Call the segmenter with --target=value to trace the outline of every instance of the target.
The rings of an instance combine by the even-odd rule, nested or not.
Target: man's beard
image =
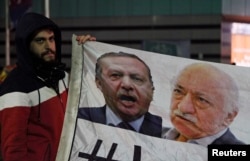
[[[50,49],[48,49],[48,50],[42,53],[41,54],[41,59],[45,61],[46,62],[50,62],[51,60],[51,62],[55,61],[56,57],[56,52]],[[55,58],[48,61],[45,60],[45,57],[50,54],[51,56],[51,53],[54,57]]]
[[[48,61],[45,61],[43,58],[50,52],[54,54],[55,55],[57,54],[53,51],[51,50],[47,50],[49,51],[46,51],[42,53],[41,52],[41,57],[40,57],[36,54],[32,52],[30,53],[32,57],[32,61],[33,65],[35,68],[43,66],[41,67],[53,67],[57,66],[59,62],[58,61],[56,58],[52,60]]]
[[[33,65],[35,69],[36,74],[43,79],[47,86],[55,88],[57,87],[58,83],[59,80],[64,78],[65,76],[65,66],[67,66],[63,63],[62,63],[56,59],[50,61],[46,61],[42,58],[37,56],[36,54],[32,53],[31,53],[32,55]],[[45,53],[41,55],[46,55],[46,53]]]

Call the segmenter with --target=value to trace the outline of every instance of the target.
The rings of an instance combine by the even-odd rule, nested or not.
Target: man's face
[[[48,29],[44,29],[44,30],[39,31],[32,40],[30,44],[30,51],[34,54],[39,58],[45,61],[46,62],[50,62],[55,60],[56,56],[56,51],[55,36],[53,31]]]
[[[134,120],[139,117],[145,114],[148,110],[151,100],[152,102],[153,90],[153,86],[149,78],[149,74],[147,69],[142,62],[136,59],[127,57],[106,57],[101,60],[101,67],[102,69],[101,78],[97,78],[96,81],[97,87],[101,90],[103,94],[107,104],[113,111],[116,115],[120,116],[123,120],[130,121]]]
[[[178,78],[173,90],[171,101],[171,120],[175,128],[183,135],[189,139],[195,139],[215,134],[225,128],[227,123],[229,124],[231,120],[228,113],[222,110],[227,107],[227,102],[224,96],[227,94],[227,93],[223,84],[223,79],[217,74],[212,71],[207,71],[205,72],[195,68],[191,68],[184,71]]]

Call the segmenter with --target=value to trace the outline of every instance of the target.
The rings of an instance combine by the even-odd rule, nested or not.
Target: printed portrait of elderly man
[[[163,130],[163,138],[173,140],[198,144],[206,147],[208,144],[244,144],[242,141],[238,140],[228,127],[233,122],[239,111],[238,99],[239,95],[238,88],[231,76],[213,65],[206,63],[195,63],[185,67],[177,76],[174,81],[173,86],[170,105],[170,118],[174,128],[168,128]]]

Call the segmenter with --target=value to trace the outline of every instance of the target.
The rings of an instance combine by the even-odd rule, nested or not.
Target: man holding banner
[[[144,61],[135,55],[121,52],[117,53],[113,52],[110,52],[103,55],[97,59],[96,67],[95,71],[96,71],[95,81],[97,86],[102,92],[106,101],[106,105],[102,107],[94,108],[96,107],[88,108],[83,107],[79,109],[78,118],[81,118],[98,123],[114,126],[135,131],[144,134],[151,136],[157,137],[161,137],[162,127],[162,118],[158,116],[153,115],[148,112],[150,103],[153,97],[154,87],[150,70]]]
[[[0,111],[1,145],[1,153],[4,161],[16,160],[21,161],[54,161],[56,157],[62,129],[63,125],[68,93],[68,74],[65,69],[65,65],[61,61],[61,32],[58,26],[53,21],[42,15],[35,13],[26,13],[19,21],[17,27],[15,40],[18,60],[17,65],[10,73],[1,86],[0,93]],[[77,37],[78,43],[83,43],[88,40],[95,40],[95,38],[89,35]]]
[[[245,144],[236,138],[229,129],[228,126],[231,124],[238,113],[238,90],[237,86],[233,80],[228,74],[209,64],[201,63],[194,63],[183,69],[177,78],[173,88],[171,102],[171,111],[170,115],[172,124],[174,125],[174,129],[168,130],[164,137],[168,139],[199,144],[200,145],[206,146],[210,144]]]

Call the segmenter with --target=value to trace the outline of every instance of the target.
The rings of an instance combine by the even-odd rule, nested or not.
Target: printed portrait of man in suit
[[[147,64],[136,55],[122,52],[117,53],[115,52],[110,52],[102,55],[97,59],[95,71],[95,81],[96,85],[100,90],[103,94],[106,104],[101,107],[80,107],[78,113],[78,118],[84,119],[98,123],[117,127],[134,131],[143,134],[155,137],[161,137],[162,131],[162,118],[158,116],[151,114],[149,111],[150,104],[153,98],[154,88],[150,69]]]
[[[229,125],[233,122],[239,111],[239,93],[237,85],[230,75],[216,67],[207,63],[195,63],[185,67],[177,76],[173,83],[172,94],[170,104],[170,118],[174,127],[170,129],[166,129],[163,137],[167,139],[198,144],[206,147],[211,144],[245,144],[236,138],[229,128]]]

